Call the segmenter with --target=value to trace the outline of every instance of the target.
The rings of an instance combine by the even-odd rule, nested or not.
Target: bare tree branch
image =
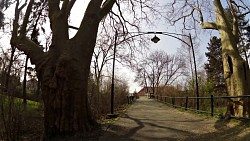
[[[20,32],[20,33],[23,37],[25,35],[27,26],[29,21],[29,17],[32,9],[32,6],[34,2],[34,0],[30,0],[30,1],[26,10],[24,19],[22,25]]]
[[[180,20],[183,19],[184,19],[191,16],[191,14],[192,16],[195,10],[194,8],[193,8],[190,13],[187,14],[180,17],[173,21],[175,23]]]
[[[61,8],[62,13],[68,16],[68,10],[69,0],[64,0]]]
[[[72,8],[76,1],[77,0],[71,0],[68,5],[67,8],[67,15],[69,15]]]
[[[103,4],[100,11],[100,15],[99,13],[101,19],[109,13],[113,6],[116,1],[117,0],[106,0]]]
[[[58,13],[60,10],[59,6],[60,0],[48,0],[48,2],[50,9],[49,16],[52,21],[54,18],[53,16],[56,16],[54,14]]]
[[[214,22],[202,22],[200,23],[203,29],[213,29],[217,30],[218,28],[216,23]]]
[[[23,25],[21,28],[20,35],[18,35],[19,23],[18,25],[19,20],[19,16],[22,9],[25,7],[26,3],[24,3],[19,9],[19,0],[18,0],[15,9],[15,18],[13,24],[13,30],[11,39],[10,43],[12,47],[16,47],[18,49],[22,51],[29,56],[32,62],[32,63],[37,65],[41,63],[41,62],[45,56],[44,52],[43,52],[41,47],[26,37],[26,28],[28,23],[28,19],[31,11],[32,5],[34,2],[34,0],[31,0],[26,10],[26,13],[23,21]],[[27,3],[27,0],[26,1]]]
[[[19,16],[21,11],[27,4],[27,0],[25,2],[20,8],[18,8],[20,3],[20,2],[21,1],[17,0],[15,8],[15,15],[13,23],[13,29],[12,36],[11,40],[12,40],[18,36],[18,32],[19,26],[18,21],[19,23]]]

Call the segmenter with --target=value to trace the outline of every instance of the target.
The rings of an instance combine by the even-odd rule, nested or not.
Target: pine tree
[[[249,20],[246,20],[246,17],[244,16],[238,19],[239,25],[239,35],[240,33],[238,47],[241,55],[246,61],[248,64],[249,66],[249,60],[248,62],[249,55],[249,51],[250,47],[249,49],[250,41],[250,29]]]
[[[208,59],[208,63],[205,63],[205,68],[207,75],[207,81],[209,81],[214,87],[214,92],[219,95],[223,95],[226,91],[226,87],[225,82],[223,75],[223,71],[222,54],[221,56],[222,52],[221,39],[215,36],[211,38],[207,48],[209,50],[205,54]]]

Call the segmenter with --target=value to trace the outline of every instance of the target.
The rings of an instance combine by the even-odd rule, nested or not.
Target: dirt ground
[[[166,105],[145,97],[140,97],[134,104],[129,107],[125,115],[121,117],[107,128],[105,130],[103,134],[99,139],[99,141],[250,141],[250,128],[249,124],[244,123],[240,122],[230,122],[227,120],[221,120],[217,118],[212,118],[203,116],[199,116],[195,114],[187,112],[182,112]]]

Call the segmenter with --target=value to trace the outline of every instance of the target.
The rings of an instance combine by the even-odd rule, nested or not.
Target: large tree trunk
[[[249,86],[250,82],[249,75],[249,69],[248,65],[242,58],[239,53],[237,46],[239,36],[238,31],[238,24],[237,17],[234,17],[234,23],[230,23],[225,14],[221,4],[219,0],[215,0],[214,3],[215,4],[216,20],[217,28],[221,36],[222,48],[222,54],[224,73],[224,77],[226,81],[227,89],[229,95],[232,96],[240,96],[249,94]],[[247,107],[249,107],[249,104],[247,104],[247,99],[243,98],[238,98],[234,99],[230,99],[229,101],[229,105],[228,110],[230,115],[242,116],[246,116]]]
[[[201,24],[203,29],[214,29],[219,31],[221,37],[222,47],[222,56],[224,76],[226,83],[226,85],[229,96],[239,96],[248,95],[250,91],[250,80],[249,76],[250,76],[249,68],[248,64],[244,61],[240,55],[237,46],[238,41],[239,43],[239,28],[237,19],[239,18],[232,8],[232,4],[228,3],[233,16],[232,23],[229,23],[230,19],[226,16],[224,8],[223,8],[220,0],[214,0],[215,14],[216,18],[216,22],[203,22],[203,17],[201,11],[199,10]],[[233,98],[228,100],[228,109],[226,115],[241,116],[246,116],[250,114],[250,104],[247,98]]]
[[[44,68],[40,70],[42,86],[42,92],[44,103],[44,110],[45,140],[49,140],[55,136],[55,140],[61,136],[71,136],[69,140],[82,140],[80,137],[92,128],[95,122],[92,117],[88,101],[88,81],[90,69],[90,65],[95,45],[97,34],[99,22],[95,17],[87,17],[86,22],[84,22],[80,25],[85,27],[83,31],[79,31],[74,38],[70,39],[66,36],[61,36],[66,34],[60,33],[62,28],[68,28],[58,26],[54,27],[57,32],[53,35],[52,45],[49,52],[47,57],[48,61],[44,67]],[[60,16],[58,20],[60,24]],[[77,136],[80,138],[73,138]]]
[[[45,131],[46,139],[50,139],[56,136],[61,136],[74,135],[78,134],[81,135],[90,129],[93,125],[93,121],[90,114],[90,111],[87,100],[87,88],[88,76],[82,75],[89,69],[81,70],[77,67],[74,67],[68,64],[63,68],[59,69],[64,69],[61,73],[67,73],[66,75],[62,76],[59,75],[53,76],[55,78],[50,79],[50,85],[42,83],[42,90],[44,101],[44,119]],[[73,70],[68,70],[72,67]]]
[[[226,81],[227,89],[229,95],[232,96],[240,96],[249,94],[249,69],[247,63],[242,59],[237,50],[233,50],[232,43],[230,43],[227,37],[228,36],[221,36],[222,41],[222,55],[223,59],[224,77]],[[245,98],[234,98],[236,99],[231,99],[228,101],[229,103],[228,111],[230,115],[242,116],[246,116],[247,107],[247,99]]]
[[[70,135],[76,136],[77,135],[81,135],[87,131],[92,127],[95,122],[92,118],[88,101],[87,93],[89,68],[92,55],[87,52],[90,52],[86,50],[86,53],[80,54],[76,51],[74,49],[80,46],[76,43],[74,47],[72,46],[64,46],[67,48],[72,48],[72,50],[67,51],[63,52],[57,58],[51,57],[55,59],[49,60],[43,71],[41,76],[43,100],[44,100],[44,110],[45,140],[56,138],[61,137],[60,136],[64,137]],[[88,50],[92,48],[93,50],[94,46],[94,45],[86,47]]]
[[[77,33],[72,39],[69,39],[68,30],[68,19],[71,10],[76,0],[67,1],[53,0],[48,0],[50,25],[53,33],[52,40],[52,44],[48,52],[45,53],[39,46],[32,41],[28,39],[26,30],[28,23],[34,0],[30,0],[23,19],[22,26],[19,25],[19,16],[26,3],[22,5],[19,5],[19,0],[16,4],[15,13],[15,18],[13,22],[13,29],[11,41],[11,45],[24,52],[30,59],[32,64],[35,64],[41,86],[44,105],[44,141],[60,140],[71,141],[71,140],[78,141],[82,141],[81,137],[92,127],[95,122],[92,118],[88,101],[88,81],[90,65],[95,45],[99,23],[104,16],[110,11],[116,1],[112,0],[105,1],[101,0],[90,0]]]

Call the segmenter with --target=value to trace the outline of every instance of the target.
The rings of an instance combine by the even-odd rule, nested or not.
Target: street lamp
[[[190,33],[189,36],[190,44],[189,44],[180,38],[173,35],[188,36],[186,35],[173,33],[165,32],[128,32],[131,33],[137,33],[137,35],[132,36],[120,42],[126,41],[127,39],[142,35],[149,34],[159,34],[164,35],[175,38],[181,41],[190,47],[191,47],[193,56],[195,70],[196,88],[196,106],[197,112],[199,109],[199,97],[198,80],[196,64],[195,56],[194,51],[192,39]],[[116,29],[115,36],[114,54],[113,61],[113,67],[112,78],[111,95],[111,114],[113,114],[113,113],[114,107],[113,109],[114,101],[114,73],[115,61],[116,45],[117,38],[118,34]],[[155,43],[156,43],[160,41],[160,37],[159,39],[156,35],[150,40]],[[69,28],[72,28],[78,30],[78,28],[77,27],[69,26]]]
[[[199,108],[199,95],[198,80],[197,71],[196,62],[194,50],[193,44],[191,36],[191,34],[189,34],[189,36],[188,36],[190,41],[190,44],[189,44],[180,38],[176,36],[172,35],[169,33],[159,32],[155,32],[155,34],[160,34],[169,36],[177,39],[181,41],[190,47],[191,47],[192,51],[193,58],[194,62],[195,73],[196,91],[196,109],[198,112]],[[156,35],[151,39],[152,42],[156,43],[161,40],[160,39],[160,37],[159,39]],[[186,35],[178,34],[176,35],[187,36],[187,35]]]
[[[159,39],[156,35],[150,40],[155,43],[156,43],[160,41],[160,37]]]
[[[125,41],[130,38],[133,38],[137,36],[148,34],[159,34],[168,36],[179,40],[190,47],[191,47],[193,56],[195,70],[196,88],[196,106],[197,112],[199,109],[199,95],[198,80],[196,64],[195,54],[194,51],[193,44],[191,36],[191,34],[187,35],[173,33],[165,32],[128,32],[131,33],[136,33],[136,35],[134,35],[121,41],[120,43]],[[113,61],[112,76],[111,93],[111,114],[108,116],[113,117],[115,115],[114,112],[114,74],[115,62],[115,58],[117,42],[118,33],[116,29],[115,36],[114,52]],[[189,37],[190,43],[189,45],[187,42],[180,38],[174,35],[186,36]],[[160,38],[155,35],[151,40],[152,42],[157,43],[160,41]]]

